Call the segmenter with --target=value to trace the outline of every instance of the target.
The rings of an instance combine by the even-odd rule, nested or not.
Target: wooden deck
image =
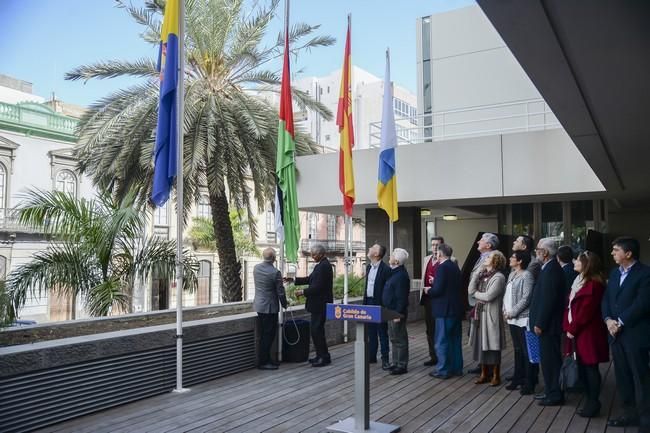
[[[333,365],[317,369],[305,364],[284,364],[276,371],[254,370],[198,385],[185,394],[166,394],[76,419],[40,431],[45,432],[158,432],[322,432],[330,425],[353,414],[353,343],[331,348]],[[626,433],[637,432],[636,428],[606,428],[607,416],[617,416],[621,411],[615,395],[615,382],[613,370],[609,364],[602,364],[603,382],[601,417],[589,420],[574,414],[580,402],[580,395],[569,394],[566,406],[542,408],[529,396],[521,396],[518,391],[509,392],[503,388],[473,384],[474,377],[469,375],[442,381],[427,376],[430,368],[422,366],[427,350],[423,324],[417,323],[409,326],[410,344],[410,366],[408,374],[401,376],[390,376],[377,365],[371,365],[371,420],[401,425],[403,432],[511,432]],[[508,375],[512,368],[512,348],[503,355],[503,376]],[[472,365],[468,348],[465,348],[465,367]]]

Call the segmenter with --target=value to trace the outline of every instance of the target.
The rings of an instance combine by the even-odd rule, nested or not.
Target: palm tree
[[[242,211],[235,210],[231,210],[229,215],[237,257],[240,258],[244,256],[260,256],[260,252],[258,248],[251,238],[250,229],[250,224],[245,215],[242,215]],[[216,239],[212,220],[204,217],[194,217],[188,235],[191,242],[195,248],[202,248],[214,251],[216,250]]]
[[[186,49],[184,135],[184,220],[188,220],[188,212],[207,186],[222,280],[224,301],[238,301],[242,298],[241,265],[238,261],[229,214],[229,208],[246,209],[249,221],[253,221],[254,207],[261,211],[273,194],[278,117],[276,108],[260,95],[279,93],[280,77],[278,71],[266,69],[283,54],[283,34],[270,44],[264,43],[264,37],[277,10],[279,0],[272,0],[268,6],[260,6],[255,2],[252,10],[244,10],[244,0],[186,0]],[[145,78],[145,82],[109,95],[93,104],[82,118],[79,125],[79,142],[76,153],[81,171],[88,173],[99,188],[112,191],[119,198],[134,187],[142,201],[151,196],[152,157],[159,91],[159,80],[155,60],[143,59],[134,62],[116,60],[81,66],[66,74],[66,80],[84,80],[128,76]],[[143,39],[155,45],[159,43],[160,19],[163,8],[160,0],[149,0],[142,9],[117,1],[144,28]],[[289,34],[293,54],[316,47],[332,45],[334,39],[327,36],[311,36],[320,27],[295,23]],[[331,114],[324,105],[312,99],[307,93],[293,89],[293,98],[298,108],[314,110],[330,120]],[[317,147],[307,134],[298,131],[296,135],[297,153],[316,153]],[[255,237],[256,227],[251,223],[251,235]]]
[[[169,280],[175,276],[176,242],[144,236],[145,223],[143,215],[136,205],[136,193],[127,193],[121,201],[105,196],[95,200],[77,199],[66,193],[32,190],[27,193],[25,200],[19,211],[19,223],[35,228],[52,237],[53,242],[46,250],[34,254],[32,261],[18,267],[9,274],[6,283],[6,293],[12,304],[5,313],[7,320],[12,321],[25,303],[28,294],[40,297],[43,292],[54,291],[74,299],[81,296],[85,299],[85,308],[91,316],[105,316],[114,308],[124,311],[132,311],[132,294],[135,285],[143,282],[154,273]],[[198,261],[186,252],[183,262],[184,270],[184,289],[192,291],[197,287]]]

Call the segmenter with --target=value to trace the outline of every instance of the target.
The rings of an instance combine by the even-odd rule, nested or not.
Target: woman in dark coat
[[[564,316],[563,328],[567,335],[565,353],[570,354],[573,350],[573,342],[575,346],[580,376],[584,385],[585,403],[582,409],[578,411],[579,415],[585,417],[593,417],[598,415],[601,405],[599,399],[601,380],[598,364],[609,360],[609,350],[607,342],[607,329],[602,319],[601,304],[605,288],[601,270],[601,262],[597,255],[591,252],[585,251],[574,260],[574,269],[579,273],[572,285],[569,297],[569,304]]]

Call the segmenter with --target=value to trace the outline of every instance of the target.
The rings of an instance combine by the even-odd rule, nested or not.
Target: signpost
[[[327,320],[356,321],[355,362],[355,382],[354,386],[355,392],[355,415],[328,427],[330,431],[349,433],[392,433],[400,431],[400,426],[369,421],[369,379],[367,343],[368,343],[367,323],[380,323],[401,317],[400,314],[380,306],[368,305],[333,304],[327,303]]]

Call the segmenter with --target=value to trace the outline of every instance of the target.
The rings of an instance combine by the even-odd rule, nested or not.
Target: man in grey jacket
[[[276,254],[274,248],[266,248],[263,252],[263,262],[258,264],[254,268],[255,297],[253,304],[254,311],[258,313],[258,322],[260,331],[259,336],[259,345],[258,368],[264,370],[274,370],[278,369],[278,365],[272,362],[270,353],[273,342],[277,332],[279,304],[284,308],[288,307],[281,273],[274,265]]]

